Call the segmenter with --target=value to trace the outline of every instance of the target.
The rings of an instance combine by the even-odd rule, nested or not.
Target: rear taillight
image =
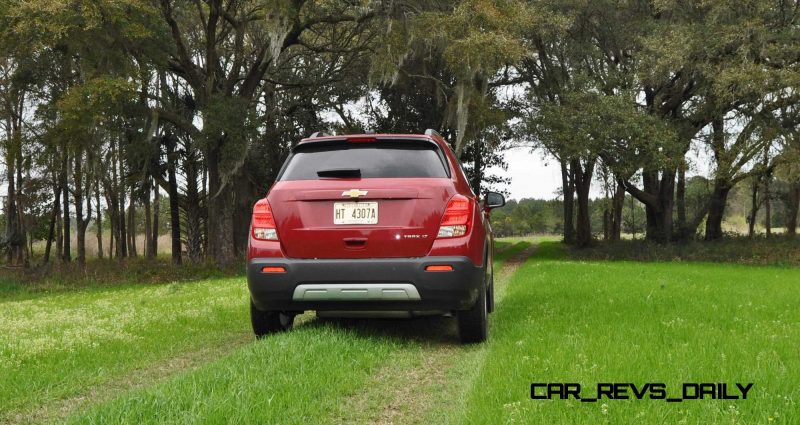
[[[467,232],[472,213],[471,203],[469,199],[462,195],[456,194],[451,198],[443,215],[437,238],[446,238],[464,236]]]
[[[252,222],[252,235],[255,239],[264,240],[270,240],[277,241],[278,239],[274,217],[272,213],[270,205],[266,199],[260,199],[255,205],[253,209]]]

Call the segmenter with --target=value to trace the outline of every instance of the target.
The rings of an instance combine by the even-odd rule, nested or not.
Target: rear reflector
[[[287,270],[283,267],[279,266],[268,266],[262,268],[262,272],[265,273],[285,273],[286,271]]]
[[[425,270],[431,272],[446,272],[453,271],[453,267],[449,265],[430,265],[426,266]]]

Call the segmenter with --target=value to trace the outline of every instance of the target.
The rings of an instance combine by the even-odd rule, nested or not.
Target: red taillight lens
[[[260,199],[255,205],[253,211],[252,220],[253,238],[261,240],[278,240],[275,221],[270,205],[266,199]]]
[[[471,213],[471,211],[469,199],[461,195],[455,195],[449,202],[442,218],[441,226],[458,225],[464,225],[468,223]]]
[[[465,235],[467,232],[472,213],[472,207],[471,202],[467,197],[457,194],[451,198],[443,215],[438,235],[438,238],[456,237]]]

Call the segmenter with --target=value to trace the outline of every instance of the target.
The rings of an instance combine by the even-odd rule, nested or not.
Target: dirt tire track
[[[210,347],[202,347],[194,351],[182,353],[167,358],[163,361],[134,369],[123,375],[87,389],[75,395],[45,403],[28,410],[11,412],[4,416],[0,414],[0,423],[15,424],[46,423],[62,422],[70,415],[84,408],[110,400],[119,395],[129,391],[151,386],[167,380],[180,373],[190,371],[226,355],[247,344],[252,342],[252,336],[248,333],[232,335],[220,343]]]
[[[445,386],[445,380],[453,365],[454,356],[465,354],[465,350],[456,340],[427,342],[421,348],[421,357],[411,361],[411,365],[398,371],[396,365],[388,365],[378,370],[367,387],[371,390],[351,396],[346,403],[341,416],[337,419],[337,423],[367,423],[383,425],[418,423],[424,423],[427,412],[436,407],[437,400],[431,398],[429,394],[445,394],[453,389]],[[537,250],[534,244],[508,258],[499,270],[495,271],[495,296],[498,305],[505,293],[505,286],[517,270]],[[466,348],[468,355],[475,355],[477,361],[483,358],[485,344]],[[378,412],[367,417],[349,418],[343,417],[353,413],[373,411],[376,405],[380,406]],[[451,335],[457,335],[455,318],[447,319]]]

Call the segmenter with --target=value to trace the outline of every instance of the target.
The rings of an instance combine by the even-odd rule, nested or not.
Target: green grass
[[[211,363],[194,373],[185,374],[149,389],[134,392],[72,419],[71,423],[126,423],[151,424],[172,423],[316,423],[338,409],[342,397],[359,390],[371,372],[394,346],[389,339],[339,329],[331,325],[317,325],[301,326],[291,334],[285,334],[249,345],[231,355]]]
[[[198,350],[212,351],[216,347],[233,347],[251,339],[244,299],[248,299],[243,279],[227,279],[188,284],[179,283],[148,286],[137,285],[112,288],[87,289],[66,293],[30,295],[26,298],[0,299],[0,421],[45,406],[55,410],[55,402],[77,404],[93,390],[127,386],[136,383],[136,369],[166,368],[155,375],[167,374],[174,365],[169,362]]]
[[[528,262],[508,285],[508,292],[494,319],[494,334],[485,360],[473,385],[462,415],[453,415],[453,422],[478,423],[502,422],[541,423],[786,423],[800,422],[800,347],[800,271],[790,269],[704,264],[568,262],[557,244],[542,244],[535,259]],[[699,400],[673,404],[654,400],[612,400],[593,403],[529,400],[530,382],[577,382],[590,387],[600,382],[663,382],[674,390],[683,382],[754,382],[749,400]]]
[[[37,422],[66,419],[73,423],[498,423],[800,423],[800,273],[798,269],[702,263],[575,261],[557,242],[543,240],[533,257],[513,275],[500,270],[506,261],[529,246],[532,240],[499,240],[495,261],[498,308],[491,318],[489,343],[465,347],[457,343],[453,318],[423,318],[404,321],[322,321],[305,314],[292,332],[252,342],[246,310],[247,291],[242,278],[167,285],[135,285],[5,298],[0,293],[0,422]],[[605,400],[595,403],[529,400],[530,382],[578,382],[590,388],[600,382],[665,382],[672,393],[681,382],[754,382],[749,400],[698,400],[672,404],[657,400]]]

